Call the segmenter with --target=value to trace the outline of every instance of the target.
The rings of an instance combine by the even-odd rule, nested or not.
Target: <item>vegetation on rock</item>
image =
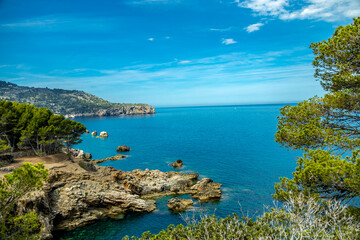
[[[16,203],[20,198],[25,196],[32,191],[41,188],[43,185],[43,181],[48,177],[48,170],[44,169],[44,165],[40,163],[36,165],[32,165],[26,162],[22,167],[15,170],[10,174],[4,176],[4,180],[0,178],[0,239],[28,239],[31,237],[35,239],[34,233],[38,232],[41,226],[37,216],[36,212],[29,212],[19,216],[16,212]]]

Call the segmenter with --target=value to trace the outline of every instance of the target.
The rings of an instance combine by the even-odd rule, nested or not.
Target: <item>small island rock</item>
[[[97,131],[94,131],[90,134],[93,136],[97,136]]]
[[[90,133],[90,131],[86,129],[85,132],[86,133]]]
[[[99,136],[100,137],[108,137],[109,135],[106,131],[102,131]]]
[[[209,178],[204,178],[191,187],[191,189],[197,191],[193,194],[191,194],[192,197],[201,201],[202,202],[215,201],[220,200],[221,196],[221,193],[220,188],[223,184],[213,182],[213,180]]]
[[[123,146],[118,146],[116,150],[116,151],[121,152],[126,152],[131,150],[131,148],[125,145],[121,145]]]
[[[170,210],[178,212],[184,211],[191,207],[193,205],[193,201],[190,199],[180,199],[176,197],[169,200],[167,205]]]
[[[174,163],[170,163],[169,166],[173,166],[175,168],[179,168],[183,166],[183,164],[182,160],[178,159],[180,160],[176,160]]]

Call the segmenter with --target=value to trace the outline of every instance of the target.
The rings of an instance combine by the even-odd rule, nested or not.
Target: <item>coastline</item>
[[[26,197],[21,198],[17,206],[17,211],[21,214],[31,211],[36,211],[43,227],[41,231],[41,239],[53,239],[53,233],[70,230],[93,223],[104,218],[117,218],[125,214],[138,213],[149,213],[156,210],[156,197],[165,196],[175,196],[188,194],[202,202],[217,200],[221,197],[220,184],[214,183],[206,178],[199,181],[197,173],[184,173],[171,171],[167,172],[162,172],[158,170],[142,170],[138,169],[126,172],[110,167],[99,166],[95,164],[93,169],[85,169],[79,164],[85,160],[75,158],[68,160],[65,154],[60,153],[43,157],[25,157],[14,160],[18,167],[23,162],[43,162],[50,173],[49,178],[41,190],[32,192]],[[12,167],[11,163],[8,167]]]

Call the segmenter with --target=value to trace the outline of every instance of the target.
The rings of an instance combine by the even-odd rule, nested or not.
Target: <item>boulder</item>
[[[193,201],[190,199],[180,199],[176,197],[169,200],[167,205],[169,209],[173,211],[180,212],[184,211],[191,207],[193,205]]]
[[[205,178],[200,181],[191,187],[191,189],[195,191],[195,193],[191,194],[192,197],[201,201],[202,202],[215,201],[220,200],[221,196],[221,193],[220,188],[223,184],[213,182],[213,180],[209,178]]]
[[[90,131],[86,129],[85,132],[86,133],[90,133]]]
[[[93,136],[97,136],[97,131],[94,131],[90,134]]]
[[[183,166],[183,164],[182,160],[178,159],[180,160],[176,160],[174,163],[170,163],[169,166],[173,166],[175,168],[179,168]]]
[[[99,137],[104,138],[109,136],[109,135],[106,131],[102,131],[99,136]]]
[[[91,153],[86,153],[85,155],[85,159],[90,160],[92,159],[92,157]]]
[[[125,145],[121,145],[123,146],[118,146],[116,150],[116,151],[121,152],[126,152],[131,150],[131,148]]]

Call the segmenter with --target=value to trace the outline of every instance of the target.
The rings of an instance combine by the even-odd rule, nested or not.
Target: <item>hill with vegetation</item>
[[[57,89],[40,88],[21,86],[11,83],[3,81],[0,81],[0,99],[32,104],[37,107],[44,107],[51,110],[56,114],[66,115],[66,117],[85,116],[113,116],[125,114],[125,115],[142,114],[154,114],[155,110],[151,105],[143,104],[112,103],[96,96],[82,91]]]

